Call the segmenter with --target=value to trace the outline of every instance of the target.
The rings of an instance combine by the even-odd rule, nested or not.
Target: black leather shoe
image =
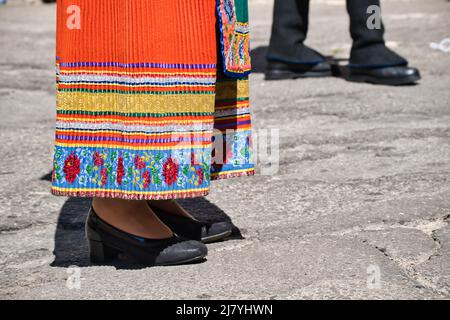
[[[210,243],[220,241],[231,235],[233,226],[228,222],[212,222],[214,223],[201,222],[197,220],[182,216],[176,215],[155,207],[151,205],[151,208],[162,222],[168,226],[173,232],[181,236],[189,239],[201,241],[204,243]]]
[[[389,85],[393,86],[413,84],[421,79],[418,69],[405,66],[397,66],[377,68],[360,68],[344,66],[340,66],[340,71],[341,75],[345,80],[355,82],[365,82],[374,84]]]
[[[113,260],[121,253],[129,255],[141,263],[148,266],[165,266],[191,263],[203,260],[207,254],[207,248],[203,243],[183,238],[176,235],[168,239],[156,240],[148,239],[136,236],[120,230],[102,220],[91,207],[86,223],[86,235],[88,240],[91,263],[101,264]]]
[[[315,64],[301,64],[289,63],[277,61],[273,61],[269,60],[265,75],[265,80],[273,80],[292,79],[314,77],[326,77],[332,75],[331,66],[326,62]]]

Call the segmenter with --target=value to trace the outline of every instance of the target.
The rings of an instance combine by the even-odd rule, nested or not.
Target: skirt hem
[[[86,197],[90,198],[94,197],[105,198],[115,198],[127,200],[160,200],[177,199],[190,198],[203,197],[209,195],[209,190],[192,191],[186,192],[175,192],[163,194],[147,194],[143,193],[139,194],[131,194],[124,191],[119,192],[111,191],[78,191],[58,190],[52,187],[51,192],[55,196],[78,197]],[[233,173],[219,174],[211,176],[211,180],[221,180],[231,178],[247,176],[253,176],[255,173],[253,169],[249,171]]]
[[[247,176],[254,176],[255,172],[254,170],[249,170],[249,171],[233,173],[220,174],[212,175],[211,178],[212,181],[217,180],[222,180],[232,178],[242,177]]]
[[[56,190],[52,188],[51,193],[56,196],[77,197],[86,197],[93,198],[91,197],[106,198],[112,198],[128,200],[160,200],[177,199],[188,198],[203,197],[209,194],[209,190],[196,191],[188,192],[160,194],[132,194],[124,192],[104,191],[66,191]]]

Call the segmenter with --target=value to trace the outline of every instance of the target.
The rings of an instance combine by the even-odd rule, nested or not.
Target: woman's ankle
[[[150,206],[152,206],[163,210],[168,213],[181,216],[190,218],[194,218],[175,200],[151,200],[153,201],[149,201]]]
[[[123,231],[142,237],[154,239],[162,239],[171,237],[173,235],[172,231],[159,220],[150,208],[146,201],[133,201],[118,199],[94,198],[92,205],[94,210],[101,219],[115,227]]]

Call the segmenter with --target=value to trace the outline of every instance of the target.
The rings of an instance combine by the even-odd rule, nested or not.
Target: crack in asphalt
[[[433,258],[440,255],[438,254],[442,248],[442,244],[436,233],[439,230],[449,225],[450,213],[444,216],[427,220],[415,220],[408,223],[417,225],[414,227],[410,226],[406,228],[410,228],[418,230],[427,235],[435,244],[434,252],[430,254],[427,258],[422,261],[415,261],[411,259],[407,259],[407,260],[396,257],[389,253],[387,249],[370,243],[371,242],[363,239],[363,243],[373,247],[394,263],[404,272],[407,277],[417,283],[422,287],[444,296],[450,299],[450,291],[444,288],[439,288],[436,284],[434,280],[420,274],[416,269],[416,267],[431,260]],[[427,221],[431,224],[437,224],[434,228],[428,232],[421,227]],[[400,228],[405,228],[404,226],[392,225],[386,228],[380,230],[384,230]],[[371,231],[369,230],[360,230],[363,231]]]

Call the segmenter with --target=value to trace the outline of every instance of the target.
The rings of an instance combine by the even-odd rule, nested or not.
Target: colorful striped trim
[[[174,76],[195,76],[196,78],[211,77],[215,77],[217,72],[205,72],[199,71],[191,72],[172,70],[164,69],[164,71],[122,71],[111,69],[104,70],[98,69],[90,69],[92,70],[84,69],[60,69],[58,73],[60,75],[86,74],[92,74],[105,75],[103,74],[114,76],[114,75],[123,76],[121,75],[131,76],[135,77],[144,75],[149,76],[167,77]]]
[[[173,113],[175,112],[169,113],[148,113],[126,112],[104,111],[97,111],[75,110],[67,110],[59,109],[56,111],[58,115],[83,115],[95,117],[102,116],[121,116],[125,118],[133,117],[140,118],[148,117],[149,118],[157,118],[178,117],[182,117],[183,119],[191,117],[206,116],[210,116],[214,114],[214,112],[183,112]]]
[[[57,109],[67,111],[104,112],[118,112],[121,110],[127,110],[127,114],[141,113],[148,114],[158,113],[161,114],[184,113],[188,114],[193,113],[206,113],[214,111],[214,107],[215,96],[213,93],[207,94],[149,94],[135,93],[117,94],[113,92],[109,93],[98,93],[94,94],[87,92],[58,92],[57,97]]]
[[[120,148],[122,147],[130,150],[153,151],[181,150],[198,149],[203,149],[209,144],[207,143],[199,145],[188,144],[181,144],[175,143],[165,146],[161,146],[142,144],[137,145],[133,144],[115,143],[112,145],[109,143],[102,142],[82,143],[75,143],[75,144],[71,141],[68,142],[64,140],[62,141],[55,141],[55,146],[61,147],[72,148],[77,146],[81,148],[87,147],[92,148],[96,148],[113,147]]]
[[[217,64],[192,64],[170,63],[152,63],[148,62],[136,63],[131,63],[109,62],[58,62],[61,67],[73,68],[82,67],[104,67],[108,68],[112,67],[121,68],[151,68],[174,69],[215,69]]]
[[[94,122],[85,122],[79,121],[73,122],[57,121],[56,125],[56,129],[61,132],[70,131],[77,131],[75,130],[90,132],[88,131],[99,132],[110,132],[119,133],[123,132],[126,134],[150,134],[156,136],[161,136],[173,133],[175,135],[185,134],[186,135],[192,135],[201,134],[207,131],[212,131],[213,127],[213,123],[209,120],[208,123],[196,122],[189,124],[167,123],[163,125],[154,125],[146,123],[144,124],[126,124],[119,122],[118,123],[102,121],[102,123]]]
[[[176,190],[164,192],[155,192],[135,191],[137,192],[122,190],[114,190],[92,189],[80,189],[64,188],[52,187],[51,192],[53,195],[71,197],[84,197],[115,198],[130,200],[161,200],[185,198],[203,197],[209,194],[209,188],[185,190]]]
[[[213,95],[215,92],[211,90],[196,90],[129,90],[107,89],[102,89],[80,88],[65,88],[64,84],[60,84],[57,92],[70,92],[93,93],[109,93],[129,95],[138,94],[161,95],[168,95],[187,94],[200,95],[204,94]]]
[[[215,86],[216,81],[215,77],[183,77],[179,76],[155,77],[143,77],[145,76],[135,77],[100,75],[95,74],[91,75],[76,74],[74,75],[59,75],[59,83],[79,83],[86,84],[93,83],[127,85],[156,85],[195,85],[193,86],[202,85]]]

